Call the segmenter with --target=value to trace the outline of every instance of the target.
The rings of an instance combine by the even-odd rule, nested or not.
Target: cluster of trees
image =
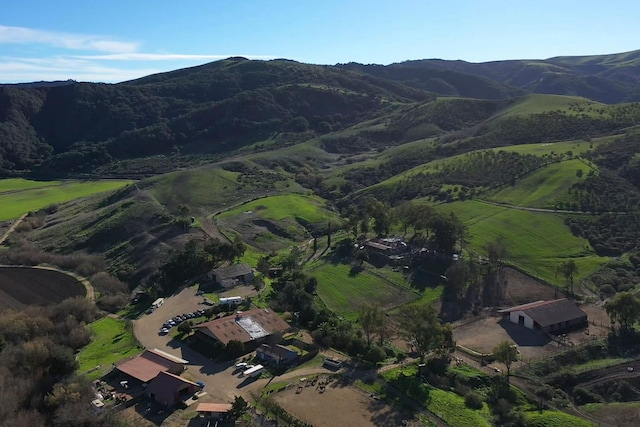
[[[7,427],[32,426],[116,426],[112,419],[99,416],[92,410],[90,403],[94,395],[90,381],[75,373],[78,366],[74,353],[90,342],[91,334],[85,325],[97,318],[96,307],[84,298],[66,300],[57,305],[45,307],[29,307],[21,311],[7,311],[0,314],[0,417],[0,424]]]
[[[347,219],[345,226],[348,232],[356,239],[367,234],[372,231],[378,236],[387,236],[393,224],[400,224],[406,236],[410,228],[414,233],[413,239],[419,239],[426,245],[430,245],[433,250],[443,254],[449,254],[453,253],[457,244],[464,244],[466,237],[466,227],[453,213],[445,214],[438,212],[429,205],[407,202],[392,209],[386,202],[377,200],[371,197],[358,200],[356,204],[349,204],[343,207],[341,215]]]
[[[150,277],[149,282],[158,287],[161,292],[168,293],[173,292],[181,286],[185,281],[201,275],[223,262],[231,262],[243,256],[246,246],[241,239],[237,238],[233,243],[224,242],[218,239],[209,239],[205,241],[194,239],[189,240],[182,250],[174,254],[169,261],[162,265],[157,273]]]

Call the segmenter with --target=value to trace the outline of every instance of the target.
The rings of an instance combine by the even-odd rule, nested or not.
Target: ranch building
[[[177,357],[158,349],[148,349],[141,354],[117,365],[115,369],[125,375],[142,383],[147,383],[157,377],[160,372],[168,372],[174,374],[179,374],[185,370],[188,361]]]
[[[199,385],[177,375],[166,372],[160,372],[149,384],[146,389],[146,393],[149,398],[165,406],[170,407],[186,400],[192,396],[202,388]]]
[[[264,342],[267,338],[276,333],[282,333],[289,330],[290,326],[272,310],[260,308],[242,312],[193,326],[195,332],[194,337],[198,340],[208,345],[222,344],[226,346],[230,341],[235,340],[239,341],[245,344],[245,349],[250,351]]]
[[[232,404],[226,403],[199,403],[196,409],[201,418],[206,418],[212,420],[221,420],[225,419],[232,408]]]
[[[223,267],[211,270],[207,275],[208,279],[225,288],[230,288],[238,285],[251,283],[254,278],[254,274],[252,269],[246,264],[242,263]]]
[[[497,311],[513,323],[522,325],[528,329],[539,330],[555,334],[561,331],[587,326],[587,314],[583,311],[573,302],[565,298],[548,301],[537,301]]]
[[[256,358],[261,361],[278,366],[286,366],[296,361],[298,357],[298,353],[294,350],[288,348],[282,345],[270,346],[266,344],[263,344],[256,349]]]

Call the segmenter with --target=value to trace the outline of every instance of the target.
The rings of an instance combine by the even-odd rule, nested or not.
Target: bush
[[[465,404],[468,408],[475,409],[481,409],[483,406],[483,399],[478,393],[471,391],[464,396],[465,400]]]
[[[593,403],[600,402],[601,400],[600,396],[588,390],[581,387],[576,387],[573,392],[572,396],[576,404],[580,405],[584,405],[589,403]]]
[[[383,347],[377,346],[372,346],[365,353],[363,358],[367,361],[376,364],[381,362],[386,359],[386,353]]]

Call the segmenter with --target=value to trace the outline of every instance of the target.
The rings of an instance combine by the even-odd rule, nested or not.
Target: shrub
[[[600,396],[588,390],[581,387],[576,387],[574,390],[572,395],[575,402],[579,405],[584,405],[584,404],[600,402],[601,400]]]
[[[483,399],[478,393],[471,391],[464,396],[465,400],[465,404],[468,408],[475,409],[481,409],[483,406]]]

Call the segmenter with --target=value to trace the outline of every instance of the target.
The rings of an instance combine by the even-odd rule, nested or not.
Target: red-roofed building
[[[565,298],[548,301],[539,301],[521,305],[497,311],[507,318],[513,323],[520,324],[530,329],[542,330],[551,333],[556,333],[565,330],[586,326],[588,321],[587,314],[583,311],[573,302]]]
[[[160,372],[150,383],[146,389],[146,393],[148,397],[165,406],[172,406],[187,399],[195,394],[201,387],[197,384],[179,376],[168,372]]]
[[[196,338],[208,342],[218,342],[225,345],[230,341],[235,340],[242,342],[243,344],[252,343],[257,345],[263,342],[268,337],[276,333],[281,333],[287,331],[291,327],[272,310],[260,308],[238,313],[194,326],[195,334]]]
[[[147,383],[155,378],[161,372],[169,372],[175,374],[183,372],[186,368],[188,361],[177,357],[158,349],[146,350],[141,354],[133,358],[121,363],[116,366],[117,370],[143,383]]]

